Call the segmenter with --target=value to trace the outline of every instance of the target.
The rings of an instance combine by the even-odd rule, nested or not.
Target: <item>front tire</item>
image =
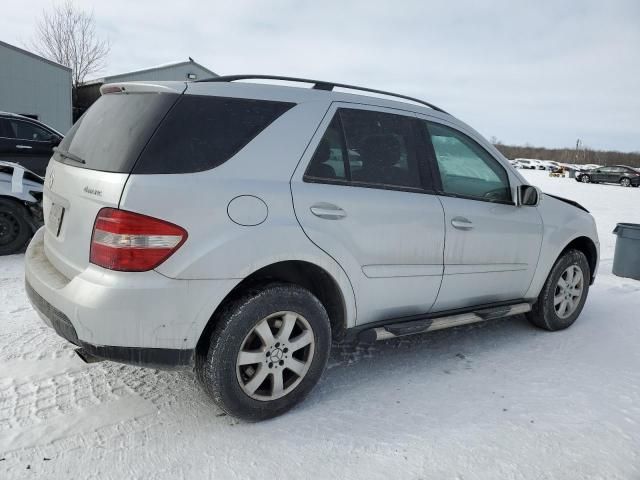
[[[200,350],[196,358],[196,372],[199,379],[216,404],[228,414],[247,421],[259,421],[281,415],[302,401],[315,385],[321,376],[327,363],[331,344],[331,330],[328,316],[321,302],[308,290],[293,284],[274,283],[250,292],[223,307],[221,312],[214,318],[216,325],[207,343]]]
[[[626,178],[622,178],[620,181],[621,186],[625,187],[629,187],[631,186],[631,182],[630,179],[625,177]]]
[[[584,183],[590,183],[591,180],[589,175],[585,175],[583,174],[580,179],[581,182]]]
[[[527,313],[527,317],[531,323],[540,328],[551,331],[555,331],[567,328],[573,324],[583,309],[588,293],[591,275],[589,264],[584,253],[573,249],[564,253],[555,263],[536,302],[532,307],[531,312]]]
[[[27,220],[29,214],[24,205],[12,200],[4,198],[0,198],[0,255],[6,255],[18,253],[22,251],[31,237],[32,231]]]

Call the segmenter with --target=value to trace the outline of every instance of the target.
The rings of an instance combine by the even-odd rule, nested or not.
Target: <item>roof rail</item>
[[[231,82],[240,80],[255,79],[275,80],[304,83],[313,84],[313,89],[331,91],[336,87],[373,93],[400,98],[421,104],[439,112],[448,113],[444,110],[430,103],[413,97],[375,89],[325,81],[300,78],[283,76],[242,74],[244,75],[233,75],[214,77],[205,79],[197,80],[196,83],[201,82]]]

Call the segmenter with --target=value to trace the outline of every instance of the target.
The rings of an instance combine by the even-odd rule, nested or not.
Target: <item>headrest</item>
[[[318,161],[313,163],[323,163],[329,160],[331,154],[329,141],[324,137],[319,144],[316,151],[314,155],[314,160]]]
[[[388,134],[380,134],[367,137],[364,141],[360,149],[360,153],[365,164],[389,167],[394,165],[400,162],[402,150],[400,142],[396,136]]]

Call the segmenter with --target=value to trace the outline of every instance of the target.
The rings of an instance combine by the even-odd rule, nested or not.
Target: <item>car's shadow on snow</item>
[[[362,402],[376,401],[377,395],[381,401],[389,397],[388,392],[368,388],[373,383],[386,383],[392,388],[404,390],[406,395],[411,393],[411,385],[433,379],[433,389],[438,389],[438,379],[459,374],[480,373],[484,370],[496,370],[502,361],[517,360],[520,352],[544,347],[539,344],[540,335],[554,335],[531,326],[523,315],[513,317],[372,343],[355,342],[334,344],[329,362],[323,378],[314,392],[299,409],[303,410],[312,409],[318,404],[328,401],[338,401],[346,396],[359,402],[357,392],[359,388],[363,391]]]
[[[488,392],[474,392],[472,383],[492,382],[490,377],[523,354],[530,359],[532,350],[545,354],[546,342],[541,341],[545,335],[554,335],[535,328],[522,315],[509,318],[372,343],[359,342],[334,344],[326,370],[318,385],[302,403],[284,416],[262,423],[270,428],[285,428],[287,416],[299,421],[319,415],[332,418],[330,423],[337,428],[336,418],[349,422],[355,422],[369,415],[378,415],[386,408],[396,408],[401,404],[406,408],[421,409],[426,401],[430,403],[446,402],[455,406],[456,396],[445,396],[438,399],[437,391],[443,395],[446,390],[464,388],[473,395],[486,395]],[[158,404],[165,404],[172,415],[199,418],[198,422],[210,428],[217,424],[232,425],[249,425],[227,416],[217,408],[199,385],[194,375],[184,371],[162,372],[107,363],[111,365],[110,370],[118,369],[123,380],[139,393],[156,398]],[[107,376],[117,374],[111,370]]]

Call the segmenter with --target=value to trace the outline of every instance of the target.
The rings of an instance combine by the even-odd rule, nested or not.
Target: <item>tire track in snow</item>
[[[58,417],[53,421],[47,421],[24,428],[11,429],[0,437],[0,452],[6,453],[16,450],[50,444],[58,440],[92,432],[103,427],[115,424],[135,418],[139,418],[154,413],[156,409],[151,402],[136,396],[119,398],[102,404],[99,408],[88,407],[74,413]]]

